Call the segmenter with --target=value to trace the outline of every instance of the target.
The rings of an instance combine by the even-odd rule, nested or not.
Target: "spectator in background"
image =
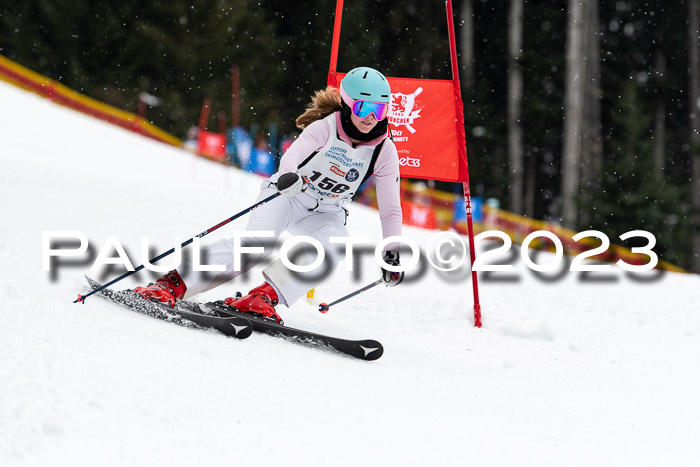
[[[197,153],[199,148],[199,137],[200,131],[198,127],[194,126],[189,128],[186,134],[186,138],[183,144],[183,148],[188,151],[193,153]]]

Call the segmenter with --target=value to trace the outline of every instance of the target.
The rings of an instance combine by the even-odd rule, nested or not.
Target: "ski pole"
[[[330,307],[336,304],[348,299],[380,284],[384,281],[380,279],[376,281],[337,300],[329,304],[323,303],[319,304],[319,310],[322,314],[328,312]]]
[[[201,238],[253,210],[265,204],[280,195],[280,191],[273,194],[238,213],[221,222],[199,234],[189,239],[181,244],[181,249],[192,243],[196,237]],[[78,298],[73,303],[84,302],[86,298],[99,291],[106,288],[115,283],[143,269],[145,265],[140,265],[132,271],[130,271],[92,291],[91,291],[85,295],[78,295]],[[175,247],[149,260],[151,264],[171,254],[175,251]]]

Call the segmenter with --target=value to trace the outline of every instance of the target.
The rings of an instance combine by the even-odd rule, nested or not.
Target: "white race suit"
[[[202,254],[210,265],[225,265],[226,271],[214,273],[185,270],[186,298],[205,291],[231,280],[259,263],[273,251],[274,242],[285,230],[294,236],[307,236],[316,239],[324,248],[327,263],[316,270],[308,272],[296,272],[289,270],[279,258],[263,270],[264,277],[278,293],[280,303],[291,305],[326,277],[344,257],[345,248],[344,244],[330,244],[330,237],[348,237],[346,225],[347,212],[344,207],[368,177],[374,174],[382,229],[384,238],[401,234],[401,214],[398,154],[393,142],[386,135],[365,143],[352,144],[342,128],[338,111],[309,125],[282,157],[278,172],[262,183],[258,202],[277,192],[275,184],[280,174],[294,172],[307,177],[309,182],[305,191],[293,197],[281,195],[251,212],[246,231],[272,231],[274,236],[269,238],[243,238],[240,244],[246,247],[264,247],[264,253],[241,253],[243,261],[239,270],[234,270],[234,239],[224,239],[202,247]],[[300,257],[294,257],[294,264],[303,265],[312,263],[317,254],[315,250]]]

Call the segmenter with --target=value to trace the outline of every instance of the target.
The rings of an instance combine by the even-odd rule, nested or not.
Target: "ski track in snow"
[[[472,328],[470,275],[463,269],[450,275],[459,279],[448,283],[431,269],[419,280],[393,288],[377,287],[320,315],[315,305],[302,301],[280,312],[288,325],[350,338],[374,338],[384,343],[385,355],[377,362],[364,362],[257,334],[242,342],[211,332],[187,329],[121,309],[95,296],[80,306],[71,302],[87,289],[83,274],[107,281],[122,271],[90,271],[91,260],[58,268],[56,280],[42,270],[42,231],[54,230],[84,231],[96,255],[109,236],[117,236],[135,264],[140,264],[141,235],[162,251],[171,248],[175,235],[187,239],[253,203],[261,178],[218,165],[69,110],[0,82],[0,261],[0,466],[248,465],[382,465],[693,466],[699,463],[700,325],[697,275],[666,274],[657,280],[639,281],[615,267],[602,281],[584,281],[574,272],[547,282],[517,263],[512,282],[481,281],[484,329]],[[358,279],[341,267],[316,289],[317,301],[329,302],[378,278],[377,268],[367,256]],[[350,235],[382,238],[377,212],[352,204],[349,219]],[[260,283],[260,267],[243,278],[201,295],[200,300],[223,298]],[[425,247],[434,233],[409,227],[403,232]],[[208,242],[246,227],[243,219],[205,238]],[[121,289],[153,280],[144,272],[117,285]]]

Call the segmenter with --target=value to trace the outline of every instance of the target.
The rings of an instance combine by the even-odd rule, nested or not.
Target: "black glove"
[[[277,184],[277,188],[280,193],[286,196],[292,197],[306,190],[306,184],[307,180],[302,176],[298,175],[297,173],[289,172],[279,176]]]
[[[403,281],[404,277],[404,272],[392,272],[382,268],[382,279],[384,283],[388,286],[395,286],[399,284]],[[384,262],[389,265],[394,266],[400,266],[399,253],[397,250],[389,250],[384,252],[383,257]]]

